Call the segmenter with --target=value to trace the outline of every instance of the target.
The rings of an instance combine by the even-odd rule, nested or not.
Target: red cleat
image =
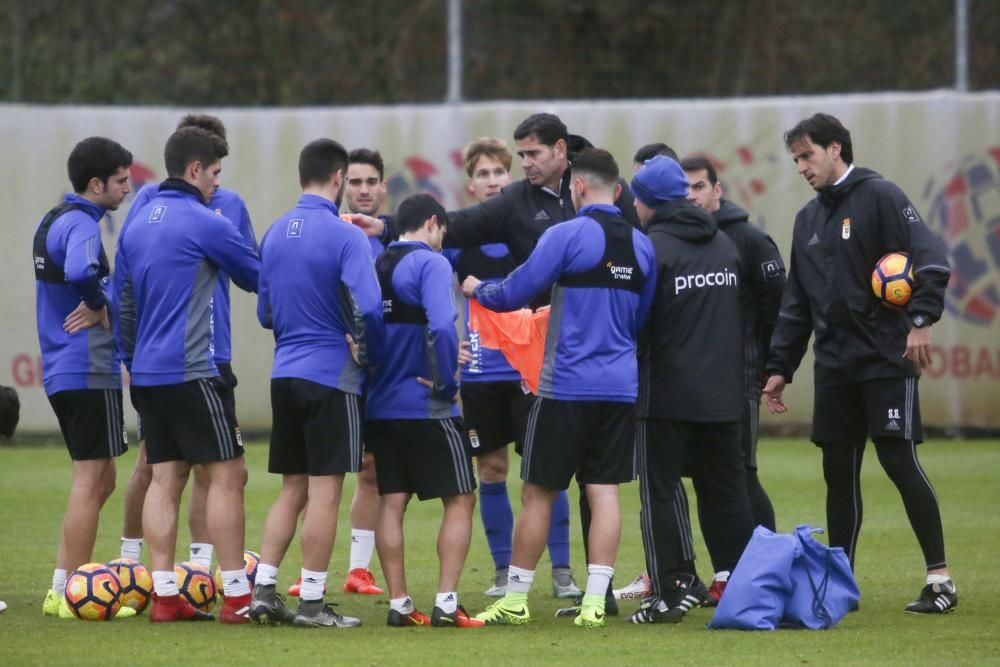
[[[435,606],[432,613],[431,624],[435,627],[476,628],[481,627],[485,627],[486,622],[469,616],[463,607],[459,605],[454,613],[449,614],[442,611],[439,607]]]
[[[288,595],[292,597],[299,597],[301,588],[301,576],[297,578],[296,583],[289,587],[288,591]],[[323,590],[324,596],[327,592],[327,589],[325,585]]]
[[[727,580],[714,579],[708,590],[708,598],[703,604],[703,606],[710,607],[716,607],[723,594],[727,584]]]
[[[346,593],[355,593],[367,595],[380,595],[384,593],[383,589],[376,585],[373,574],[367,569],[363,568],[357,568],[350,571],[343,585],[343,591]]]
[[[180,595],[166,596],[158,596],[154,593],[152,598],[153,602],[150,614],[150,619],[153,623],[184,621],[212,621],[215,617],[211,614],[201,611],[186,601],[182,599]]]
[[[390,609],[387,620],[387,625],[391,627],[428,626],[432,623],[431,618],[414,609],[411,613],[403,614],[392,609]]]
[[[249,615],[252,594],[248,593],[244,595],[225,597],[223,607],[219,619],[221,623],[230,624],[243,624],[252,622]]]

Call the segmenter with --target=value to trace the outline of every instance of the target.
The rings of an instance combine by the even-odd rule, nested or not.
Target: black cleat
[[[922,590],[917,600],[907,605],[905,609],[905,613],[918,614],[942,614],[954,611],[958,603],[957,591],[953,581],[950,579],[942,583],[927,584]]]
[[[277,593],[275,585],[258,585],[254,586],[252,599],[249,612],[250,618],[259,623],[292,624],[296,615],[284,605],[284,596]]]
[[[656,596],[651,597],[646,598],[637,610],[626,618],[626,622],[637,624],[672,623],[679,623],[683,615],[679,614],[670,615],[670,609],[664,600]]]

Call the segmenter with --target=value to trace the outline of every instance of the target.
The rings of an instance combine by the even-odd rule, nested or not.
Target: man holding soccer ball
[[[922,369],[930,365],[930,326],[941,317],[950,270],[942,242],[932,234],[905,194],[894,184],[873,171],[854,166],[851,135],[835,116],[820,113],[800,122],[783,137],[798,171],[818,194],[796,215],[788,280],[771,342],[764,393],[771,413],[784,413],[783,392],[804,355],[810,336],[815,334],[815,392],[811,440],[823,450],[823,467],[827,488],[827,516],[830,545],[843,547],[853,564],[862,518],[860,471],[867,438],[872,437],[880,464],[897,487],[926,562],[928,580],[918,599],[906,606],[907,613],[947,613],[957,607],[957,590],[947,571],[940,513],[935,492],[917,459],[915,445],[923,440],[916,382]],[[878,259],[891,252],[905,252],[913,259],[913,295],[904,308],[891,307],[873,295],[869,278]]]

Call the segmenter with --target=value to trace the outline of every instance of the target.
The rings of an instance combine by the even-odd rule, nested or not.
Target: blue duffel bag
[[[811,534],[822,531],[802,524],[791,534],[778,534],[758,525],[728,582],[724,594],[708,627],[714,629],[775,630],[780,626],[814,629],[830,628],[859,603],[860,594],[846,555],[841,548],[831,548],[816,541]]]

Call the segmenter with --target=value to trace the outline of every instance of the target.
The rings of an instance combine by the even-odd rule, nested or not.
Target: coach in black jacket
[[[737,248],[724,234],[720,234],[714,217],[686,201],[687,180],[676,160],[660,155],[646,162],[631,181],[637,211],[655,248],[657,259],[657,289],[647,330],[640,348],[640,383],[637,403],[642,532],[653,597],[629,618],[634,623],[678,622],[686,611],[704,600],[704,588],[697,589],[694,576],[681,571],[681,540],[674,494],[685,463],[689,463],[693,485],[704,510],[702,529],[718,571],[733,569],[753,530],[740,441],[740,420],[744,411],[743,354],[740,303],[741,262]]]
[[[827,484],[827,516],[830,545],[843,547],[853,564],[862,517],[860,470],[866,442],[871,435],[880,463],[901,494],[906,511],[924,555],[928,580],[918,599],[905,608],[910,613],[946,613],[956,608],[958,597],[947,570],[939,505],[933,489],[917,459],[915,446],[922,438],[917,387],[918,372],[930,363],[930,326],[940,318],[950,271],[942,242],[931,233],[910,201],[898,187],[871,170],[854,167],[850,133],[833,115],[815,114],[785,134],[786,145],[802,175],[819,194],[796,215],[788,279],[779,316],[772,338],[765,392],[771,412],[785,412],[782,392],[800,363],[810,336],[814,334],[815,386],[812,440],[823,449],[824,476]],[[914,263],[914,294],[904,311],[888,308],[874,296],[869,283],[873,268],[882,255],[896,251],[908,252]]]

